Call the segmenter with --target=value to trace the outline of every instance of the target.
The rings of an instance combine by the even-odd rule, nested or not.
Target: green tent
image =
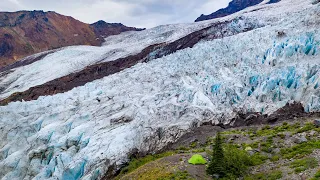
[[[207,163],[207,162],[201,155],[197,154],[193,155],[188,161],[190,164],[197,165],[203,165]]]

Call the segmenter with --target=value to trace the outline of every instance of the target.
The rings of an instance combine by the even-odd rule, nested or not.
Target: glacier
[[[164,43],[169,43],[195,31],[208,27],[216,21],[212,21],[210,22],[205,22],[197,24],[192,23],[190,24],[180,24],[164,25],[138,32],[126,32],[119,35],[109,37],[105,39],[105,43],[101,47],[87,46],[72,46],[58,49],[57,52],[48,55],[40,60],[25,66],[15,68],[8,72],[0,72],[0,99],[3,99],[11,95],[12,93],[25,91],[31,87],[43,84],[50,81],[81,70],[88,66],[95,64],[114,60],[138,53],[145,48],[150,45]]]
[[[238,111],[253,112],[260,112],[264,114],[271,114],[289,102],[301,102],[306,112],[320,112],[320,106],[320,7],[308,1],[296,0],[283,0],[277,4],[255,6],[226,18],[234,18],[238,16],[251,17],[259,17],[265,26],[247,32],[209,41],[201,41],[192,48],[184,49],[170,55],[131,67],[120,72],[86,84],[85,86],[77,87],[66,93],[41,97],[37,100],[26,102],[13,102],[0,108],[0,178],[4,180],[25,179],[65,179],[69,180],[84,179],[101,179],[111,166],[118,167],[127,162],[129,153],[136,148],[141,152],[151,153],[160,150],[169,143],[174,142],[185,133],[191,130],[193,125],[206,121],[211,121],[215,124],[223,123],[228,124]],[[121,41],[121,36],[133,36],[133,32],[109,38]],[[284,37],[277,36],[279,31],[286,32]],[[42,60],[33,64],[41,63],[46,64],[48,60]],[[82,47],[70,47],[74,50]],[[39,75],[39,81],[44,82]],[[260,10],[249,11],[256,8]]]

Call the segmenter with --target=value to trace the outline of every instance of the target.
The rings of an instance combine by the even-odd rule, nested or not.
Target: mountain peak
[[[248,7],[256,5],[264,1],[262,0],[232,0],[226,8],[220,9],[217,11],[211,14],[207,15],[202,14],[194,21],[197,22],[212,19],[223,17],[235,13],[244,9]],[[268,4],[275,3],[279,2],[281,0],[270,0],[268,3]]]
[[[22,58],[35,53],[67,46],[76,45],[86,45],[99,46],[105,40],[100,36],[105,37],[118,34],[125,31],[136,31],[142,29],[127,27],[120,23],[108,23],[102,20],[99,21],[90,25],[77,20],[70,16],[65,16],[53,11],[47,11],[39,10],[27,11],[10,12],[0,12],[0,68],[6,66],[15,62]]]
[[[116,35],[122,32],[129,31],[141,31],[146,29],[137,28],[133,27],[128,27],[124,25],[121,23],[108,23],[102,20],[100,20],[90,25],[94,30],[95,33],[99,36],[104,37],[112,35]]]
[[[110,23],[104,21],[104,20],[100,20],[90,25],[95,26],[104,26],[108,25],[113,26],[125,26],[121,23]]]

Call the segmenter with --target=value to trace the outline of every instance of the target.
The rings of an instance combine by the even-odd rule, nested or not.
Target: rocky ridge
[[[119,23],[107,23],[103,21],[99,21],[90,25],[79,21],[69,16],[65,16],[51,11],[47,12],[41,11],[19,11],[17,12],[0,12],[0,68],[7,66],[29,55],[45,51],[73,45],[86,45],[99,46],[104,42],[104,38],[111,35],[115,35],[125,31],[139,31],[144,29],[139,29],[125,26]]]

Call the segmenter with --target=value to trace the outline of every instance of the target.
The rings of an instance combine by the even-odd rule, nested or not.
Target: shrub
[[[262,149],[262,151],[270,153],[272,152],[272,149],[271,149],[273,146],[273,137],[271,136],[269,136],[266,141],[266,142],[261,143]]]
[[[300,133],[309,131],[316,128],[314,124],[312,123],[306,123],[305,126],[304,126],[299,129],[298,129],[296,133]]]
[[[177,150],[184,151],[189,151],[190,149],[184,146],[180,146]]]
[[[227,178],[229,179],[233,179],[246,175],[247,173],[248,168],[253,165],[253,163],[250,157],[247,152],[247,151],[239,149],[234,146],[230,145],[228,145],[224,148],[225,156],[224,154],[225,157],[226,173],[225,172]]]
[[[268,157],[259,153],[255,153],[252,157],[251,155],[251,162],[253,166],[264,164],[266,161],[266,160],[270,159]]]
[[[317,167],[318,163],[316,159],[314,158],[304,158],[306,159],[296,160],[295,161],[291,163],[290,167],[293,168],[296,173],[299,173],[308,169]]]
[[[198,144],[198,142],[193,142],[190,144],[190,148],[196,148]]]
[[[217,175],[220,177],[218,178],[227,179],[235,179],[239,177],[243,176],[248,173],[247,172],[248,168],[254,164],[251,160],[251,159],[248,153],[244,150],[238,148],[234,145],[227,145],[223,146],[221,139],[220,134],[218,134],[215,140],[215,143],[212,155],[212,160],[209,164],[208,168],[207,169],[207,173],[210,175]]]
[[[285,134],[281,133],[276,134],[278,135],[278,137],[282,138],[280,139],[285,139]]]
[[[204,148],[200,148],[196,149],[192,149],[191,152],[192,153],[199,153],[206,152],[206,149]]]
[[[296,157],[300,158],[312,153],[314,149],[319,149],[320,147],[320,141],[307,141],[309,142],[302,143],[289,148],[287,148],[281,149],[281,154],[284,158],[288,159]]]
[[[271,126],[267,125],[263,127],[262,130],[267,130],[271,128],[269,127]]]
[[[253,148],[258,148],[259,146],[259,142],[257,141],[255,142],[250,145],[249,146]]]
[[[282,177],[282,172],[280,171],[270,171],[272,172],[264,173],[260,173],[245,177],[244,180],[274,180],[281,179]]]
[[[270,161],[275,162],[279,160],[280,158],[278,155],[274,155],[270,160]]]
[[[275,136],[280,133],[283,132],[288,131],[297,133],[296,132],[299,127],[300,129],[300,123],[296,123],[291,125],[287,123],[283,123],[281,126],[277,126],[272,128],[273,127],[267,126],[266,126],[257,131],[257,136]],[[308,126],[309,128],[311,127],[309,126]]]
[[[320,179],[320,169],[319,169],[314,176],[315,177],[310,180],[316,180]]]

